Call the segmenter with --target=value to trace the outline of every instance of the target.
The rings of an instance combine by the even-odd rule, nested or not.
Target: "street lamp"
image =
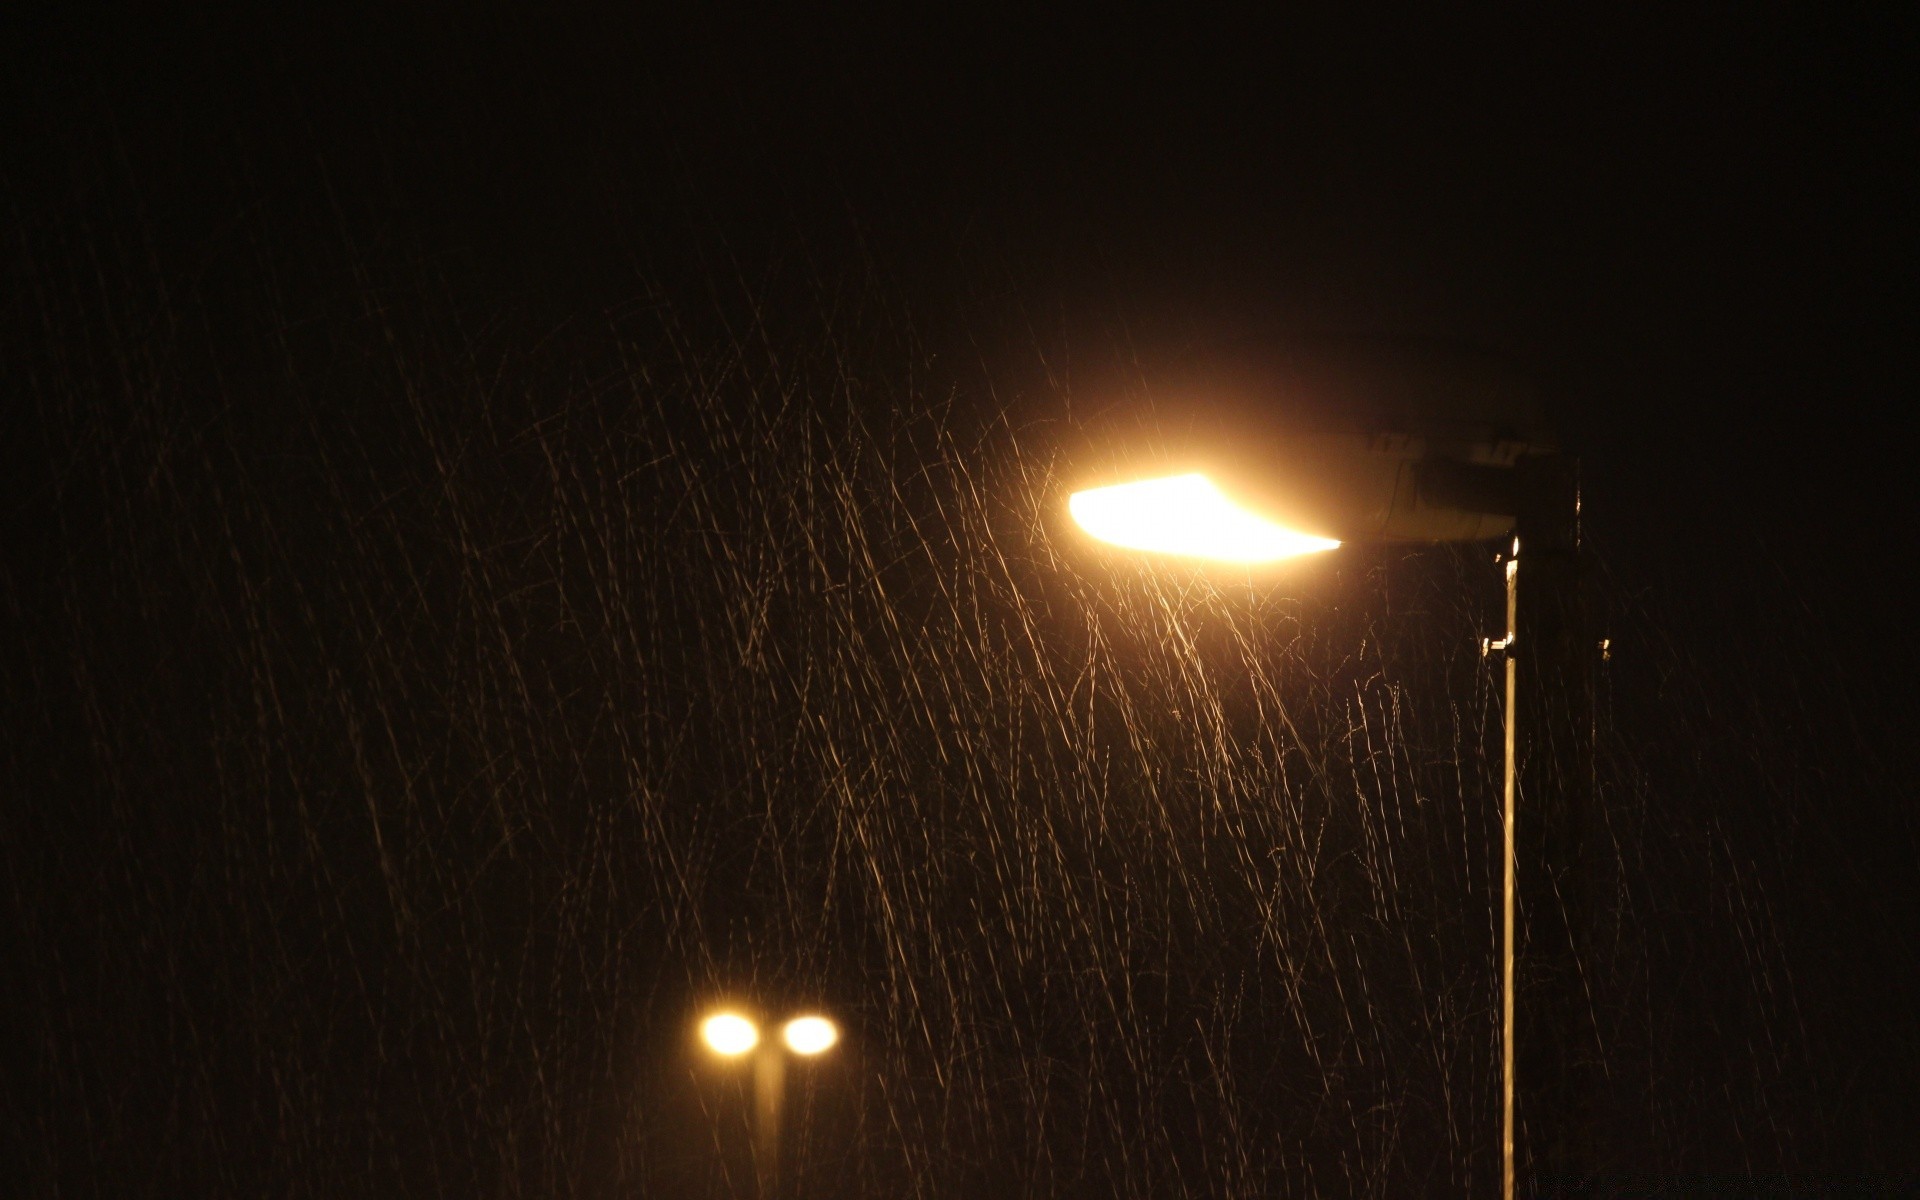
[[[724,1061],[737,1061],[753,1055],[753,1120],[751,1138],[758,1192],[762,1200],[771,1200],[778,1195],[781,1121],[784,1100],[786,1058],[788,1054],[813,1060],[834,1048],[841,1038],[836,1023],[817,1013],[801,1013],[783,1022],[778,1041],[763,1039],[757,1022],[735,1009],[722,1009],[705,1016],[698,1024],[699,1038],[709,1052]]]
[[[1296,359],[1269,390],[1294,395],[1209,398],[1179,409],[1184,425],[1159,424],[1149,450],[1069,497],[1069,514],[1088,535],[1126,549],[1250,567],[1333,550],[1345,543],[1504,542],[1505,637],[1483,641],[1483,653],[1504,658],[1504,756],[1502,814],[1502,1197],[1515,1197],[1515,1064],[1517,639],[1522,538],[1516,530],[1541,502],[1557,508],[1567,489],[1539,486],[1542,477],[1571,478],[1552,443],[1521,415],[1513,377],[1451,362],[1347,354],[1315,370],[1301,370]],[[1316,416],[1288,419],[1285,401],[1305,398]],[[1577,498],[1563,516],[1570,529]],[[1540,526],[1552,530],[1561,513]]]

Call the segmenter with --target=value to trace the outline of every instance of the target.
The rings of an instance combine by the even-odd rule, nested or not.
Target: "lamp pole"
[[[754,1061],[754,1125],[752,1131],[752,1144],[758,1193],[762,1200],[775,1200],[779,1194],[779,1148],[785,1084],[785,1056],[779,1048],[769,1044],[761,1048]]]
[[[1514,1200],[1516,1189],[1515,1150],[1515,1109],[1516,1075],[1515,1038],[1516,1017],[1515,988],[1517,874],[1516,827],[1518,692],[1518,663],[1515,651],[1518,617],[1520,541],[1516,536],[1504,560],[1506,633],[1501,639],[1483,641],[1483,654],[1499,653],[1504,661],[1504,748],[1502,822],[1503,869],[1502,916],[1502,1029],[1501,1168],[1503,1200]]]

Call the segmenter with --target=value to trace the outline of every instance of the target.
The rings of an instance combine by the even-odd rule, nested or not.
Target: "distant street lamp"
[[[1130,469],[1070,495],[1069,514],[1084,531],[1110,544],[1138,551],[1250,566],[1333,550],[1348,542],[1504,541],[1505,637],[1483,641],[1483,653],[1504,657],[1504,761],[1502,823],[1502,1197],[1515,1197],[1515,1006],[1517,639],[1521,538],[1514,534],[1534,488],[1521,479],[1525,464],[1558,459],[1550,440],[1525,432],[1528,424],[1510,421],[1513,379],[1486,374],[1433,378],[1431,363],[1392,362],[1384,369],[1350,357],[1317,379],[1290,381],[1320,393],[1321,420],[1290,425],[1266,404],[1195,405],[1179,438],[1156,437],[1152,448],[1133,454]],[[1376,410],[1372,419],[1326,422],[1327,405]],[[1383,421],[1373,400],[1384,393],[1398,413]],[[1440,394],[1442,410],[1422,397],[1423,390]],[[1478,410],[1465,419],[1445,406],[1473,408]]]
[[[825,1054],[838,1044],[840,1036],[836,1023],[814,1012],[795,1016],[784,1022],[778,1043],[763,1040],[758,1024],[750,1017],[731,1009],[713,1012],[700,1021],[698,1028],[700,1040],[710,1052],[724,1061],[735,1061],[753,1055],[753,1122],[750,1131],[758,1193],[762,1200],[774,1200],[779,1191],[780,1140],[787,1053],[809,1059]]]

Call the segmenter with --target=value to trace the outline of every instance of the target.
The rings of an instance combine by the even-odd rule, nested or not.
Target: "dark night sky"
[[[1163,15],[914,18],[894,10],[844,18],[395,13],[314,22],[233,12],[56,30],[13,76],[21,139],[10,181],[25,224],[71,203],[76,177],[104,222],[131,217],[177,270],[218,272],[245,213],[266,214],[296,247],[332,237],[366,254],[421,257],[560,319],[630,296],[636,274],[702,273],[729,257],[743,277],[802,259],[821,271],[864,257],[913,305],[931,339],[968,296],[1017,297],[1031,322],[1198,326],[1257,313],[1281,327],[1453,337],[1521,357],[1562,389],[1565,425],[1589,453],[1665,474],[1697,510],[1727,504],[1776,541],[1773,552],[1858,572],[1861,560],[1904,558],[1898,455],[1883,432],[1911,371],[1911,32],[1892,20],[1822,8],[1646,21],[1490,16],[1336,19],[1308,10],[1257,26]],[[1615,502],[1642,527],[1671,517],[1628,492]],[[1681,514],[1674,546],[1715,536]]]
[[[905,317],[932,376],[1048,404],[1038,359],[1099,371],[1101,355],[1220,327],[1432,337],[1483,346],[1527,364],[1548,386],[1556,420],[1588,464],[1590,522],[1612,569],[1729,708],[1811,705],[1777,736],[1844,742],[1850,773],[1825,774],[1834,821],[1809,839],[1806,868],[1841,878],[1786,918],[1820,963],[1866,963],[1814,1016],[1838,1028],[1899,1022],[1892,1062],[1911,1055],[1915,943],[1900,910],[1914,895],[1916,837],[1899,768],[1916,714],[1907,576],[1916,548],[1909,420],[1916,389],[1915,123],[1920,75],[1914,30],[1887,5],[1761,6],[1637,19],[1592,14],[1362,14],[1282,6],[1257,25],[1181,12],[922,16],[907,5],[856,15],[783,14],[478,12],[455,4],[313,18],[233,7],[116,20],[8,18],[0,204],[8,225],[9,339],[35,340],[39,296],[75,287],[100,260],[220,334],[276,306],[292,339],[396,279],[429,279],[474,326],[575,338],[615,315],[668,303],[736,315],[756,296],[772,342],[835,294],[879,294]],[[8,487],[21,562],[50,552],[47,491],[30,466]],[[32,565],[12,566],[17,612],[41,596]],[[36,419],[16,412],[0,424],[31,447]],[[1857,904],[1873,910],[1857,928],[1824,932]],[[215,356],[182,370],[248,372]]]

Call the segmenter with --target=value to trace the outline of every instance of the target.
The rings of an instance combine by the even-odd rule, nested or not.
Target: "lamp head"
[[[1340,541],[1292,530],[1231,500],[1205,473],[1193,472],[1091,488],[1072,494],[1069,504],[1071,515],[1082,528],[1097,538],[1124,548],[1227,562],[1257,564],[1337,548]]]
[[[760,1043],[760,1034],[757,1025],[749,1018],[734,1011],[722,1011],[710,1015],[701,1022],[699,1030],[702,1041],[710,1051],[723,1058],[736,1058],[754,1049]]]
[[[788,1021],[783,1028],[782,1035],[787,1048],[796,1054],[809,1057],[821,1054],[832,1048],[839,1041],[839,1032],[832,1020],[816,1015],[804,1015]]]
[[[1237,355],[1227,368],[1208,367],[1219,358],[1145,376],[1144,386],[1096,420],[1075,475],[1069,510],[1079,527],[1103,541],[1134,549],[1249,564],[1313,553],[1346,542],[1489,541],[1509,534],[1519,509],[1513,469],[1521,459],[1555,450],[1534,412],[1532,390],[1516,373],[1486,359],[1344,343],[1332,349],[1287,347]]]

